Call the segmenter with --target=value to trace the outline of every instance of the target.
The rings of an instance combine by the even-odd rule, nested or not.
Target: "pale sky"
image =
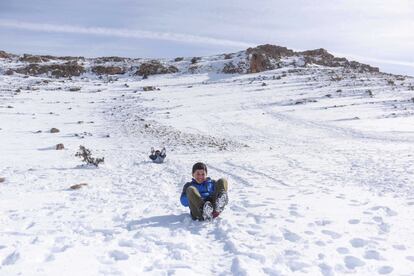
[[[161,57],[200,56],[240,51],[252,46],[268,43],[287,47],[296,50],[323,48],[338,56],[343,56],[380,67],[382,71],[394,73],[414,75],[414,0],[366,0],[362,1],[352,0],[295,0],[289,1],[267,0],[258,1],[236,0],[153,0],[149,1],[129,0],[0,0],[0,49],[17,54],[28,53],[36,54],[69,55],[92,57],[113,55],[131,57]]]

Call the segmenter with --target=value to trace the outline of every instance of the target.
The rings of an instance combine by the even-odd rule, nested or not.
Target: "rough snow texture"
[[[285,67],[259,74],[242,75],[192,74],[182,73],[152,76],[143,80],[139,77],[59,79],[40,77],[0,76],[0,176],[5,178],[0,187],[0,275],[229,275],[414,275],[414,232],[412,228],[414,199],[413,177],[414,107],[413,78],[317,66],[305,68]],[[212,178],[227,177],[229,182],[229,204],[219,218],[210,223],[191,221],[188,209],[180,206],[179,197],[183,184],[190,179],[191,166],[198,161],[206,161]],[[80,145],[87,146],[95,157],[105,157],[105,163],[98,168],[83,166],[75,154]],[[147,157],[152,146],[156,148],[167,147],[168,154],[165,164],[155,164]],[[155,86],[161,90],[142,92],[143,86]],[[88,183],[75,191],[69,187],[80,183]],[[64,150],[54,150],[58,143],[64,143]],[[52,127],[59,128],[59,133],[49,133]]]

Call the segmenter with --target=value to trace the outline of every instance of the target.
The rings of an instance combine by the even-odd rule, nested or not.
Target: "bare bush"
[[[81,146],[80,145],[79,150],[75,155],[77,157],[83,158],[82,159],[82,161],[86,163],[88,165],[93,165],[97,167],[98,167],[99,164],[104,162],[104,157],[100,158],[96,158],[92,157],[91,151],[83,146]]]

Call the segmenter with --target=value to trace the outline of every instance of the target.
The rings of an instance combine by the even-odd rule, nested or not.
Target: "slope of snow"
[[[136,275],[140,274],[163,275],[177,274],[233,275],[414,275],[414,233],[412,226],[414,199],[413,177],[414,169],[412,115],[414,111],[412,78],[390,86],[384,75],[346,75],[340,80],[333,77],[344,73],[330,68],[317,67],[298,70],[279,69],[256,75],[185,74],[153,76],[145,80],[121,78],[116,81],[83,79],[61,80],[13,76],[0,76],[0,176],[6,180],[0,185],[0,275]],[[219,218],[212,222],[191,221],[188,209],[180,206],[179,197],[183,184],[190,179],[191,165],[198,161],[206,162],[212,178],[226,177],[229,182],[229,205]],[[81,144],[91,149],[94,157],[105,157],[105,163],[98,168],[84,167],[75,154]],[[167,161],[160,165],[149,162],[148,156],[151,146],[158,148],[167,146]],[[89,184],[78,190],[70,190],[69,186],[81,183]],[[142,86],[155,86],[161,90],[143,92]],[[65,150],[54,150],[57,143],[64,143]],[[58,128],[60,133],[49,133],[52,127]],[[81,91],[69,91],[71,87],[81,87]]]

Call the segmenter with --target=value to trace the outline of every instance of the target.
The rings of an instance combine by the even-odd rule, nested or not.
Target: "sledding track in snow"
[[[331,81],[329,70],[315,68],[297,72],[271,71],[261,75],[219,76],[206,74],[153,76],[146,80],[121,79],[112,83],[101,80],[75,80],[66,85],[81,86],[81,91],[73,92],[48,89],[60,83],[36,84],[36,77],[22,80],[40,89],[2,98],[0,136],[3,143],[0,176],[6,177],[1,190],[0,274],[14,275],[19,273],[32,275],[75,274],[92,275],[179,274],[228,275],[332,275],[343,274],[374,275],[378,274],[409,275],[414,273],[414,237],[409,224],[413,216],[414,195],[411,180],[414,172],[411,148],[413,136],[408,126],[411,118],[403,115],[414,110],[407,103],[411,95],[404,87],[390,88],[380,76],[360,76],[361,81],[345,77],[341,82]],[[178,204],[181,188],[190,178],[191,165],[198,161],[207,162],[212,178],[227,177],[230,185],[230,203],[219,219],[211,223],[192,222],[187,209]],[[74,155],[80,145],[86,145],[97,156],[105,156],[105,164],[98,169],[82,168]],[[160,165],[149,162],[147,157],[150,146],[168,148],[166,163]],[[22,78],[1,76],[4,90],[17,89]],[[73,192],[68,186],[86,181],[89,185]],[[141,86],[155,85],[161,90],[142,92]],[[52,150],[56,143],[65,143],[64,151]],[[62,131],[56,134],[47,133],[52,126]],[[374,98],[364,94],[368,88],[374,92]],[[272,77],[287,73],[281,80]],[[396,115],[388,118],[391,108]]]

